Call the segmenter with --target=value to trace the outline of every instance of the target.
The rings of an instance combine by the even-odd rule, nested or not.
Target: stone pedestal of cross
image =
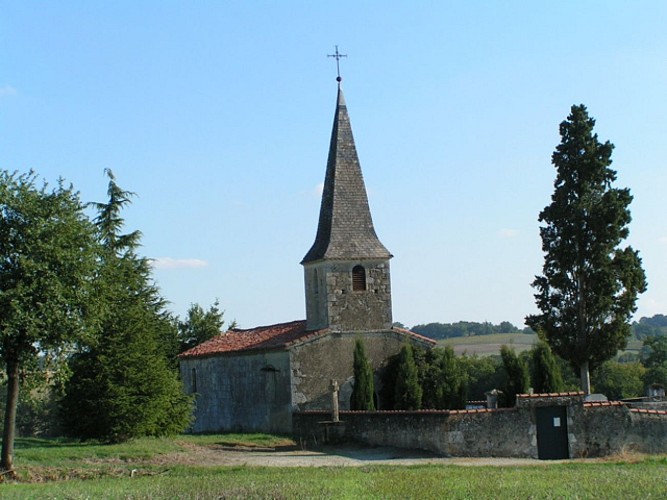
[[[340,421],[339,416],[339,386],[337,381],[331,379],[330,386],[331,391],[332,407],[332,422],[336,423]]]

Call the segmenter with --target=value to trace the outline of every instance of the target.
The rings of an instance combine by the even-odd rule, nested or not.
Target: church
[[[361,338],[375,374],[377,409],[387,409],[380,395],[380,374],[390,358],[399,352],[405,342],[428,348],[433,347],[435,341],[392,325],[392,307],[389,263],[392,255],[380,241],[374,229],[365,186],[339,76],[336,104],[318,225],[315,241],[301,262],[304,268],[306,319],[248,329],[232,329],[180,354],[180,369],[186,391],[196,395],[192,433],[228,431],[290,433],[292,429],[292,414],[297,411],[330,409],[331,405],[330,383],[335,380],[340,386],[339,405],[342,410],[349,409],[353,383],[353,353],[356,340]]]

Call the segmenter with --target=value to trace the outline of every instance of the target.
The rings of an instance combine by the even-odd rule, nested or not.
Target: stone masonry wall
[[[313,329],[328,327],[335,331],[371,331],[391,328],[392,322],[391,290],[390,283],[390,269],[388,260],[328,261],[315,264],[308,264],[305,269],[306,305],[308,328]],[[352,269],[357,265],[361,265],[365,268],[367,289],[363,291],[354,291],[352,285]]]
[[[387,331],[358,333],[346,332],[333,333],[291,348],[290,350],[292,373],[292,398],[295,410],[299,411],[313,409],[331,409],[330,383],[331,379],[336,380],[341,388],[339,403],[342,410],[348,409],[353,377],[353,356],[356,339],[363,338],[366,354],[376,373],[376,394],[381,390],[378,374],[384,368],[388,358],[399,352],[406,338],[404,335],[392,330]],[[383,401],[378,401],[380,409]]]
[[[519,457],[537,458],[535,430],[530,417],[530,411],[525,409],[502,409],[496,410],[391,412],[340,412],[339,438],[372,446],[390,446],[402,448],[426,450],[446,456],[472,456]],[[322,412],[305,412],[294,414],[293,419],[296,439],[303,443],[321,443],[327,441],[327,433],[332,433],[323,422],[329,419],[329,414]]]
[[[330,423],[330,413],[318,411],[302,412],[293,415],[294,436],[303,443],[320,443],[334,439],[358,442],[373,446],[391,446],[414,449],[422,449],[446,456],[538,457],[535,412],[538,406],[548,406],[548,398],[537,398],[530,400],[519,400],[517,407],[511,409],[455,411],[379,412],[341,412],[339,424]],[[631,409],[619,402],[583,403],[583,397],[553,399],[554,406],[567,406],[569,451],[572,458],[605,456],[626,451],[645,453],[667,453],[667,411]]]
[[[626,450],[631,451],[636,451],[644,453],[667,453],[667,411],[631,409],[630,412],[630,424],[627,433],[624,445]]]
[[[373,262],[361,262],[339,263],[333,264],[326,274],[326,281],[329,323],[331,329],[341,331],[364,331],[386,329],[391,328],[392,322],[392,315],[389,261]],[[367,289],[363,291],[352,291],[352,268],[358,264],[362,264],[365,269]]]
[[[291,432],[291,417],[289,356],[287,352],[279,351],[244,355],[183,359],[180,363],[181,374],[187,393],[196,393],[195,419],[191,432],[254,431],[285,433]]]

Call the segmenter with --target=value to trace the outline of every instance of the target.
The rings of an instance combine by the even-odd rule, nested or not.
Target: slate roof
[[[302,261],[302,264],[323,259],[357,260],[364,259],[388,259],[392,257],[390,253],[378,239],[373,224],[366,191],[345,101],[342,90],[339,85],[336,108],[330,145],[318,226],[315,242]]]
[[[239,353],[260,350],[278,350],[285,349],[304,341],[332,333],[328,328],[306,331],[306,320],[300,320],[291,322],[259,327],[248,329],[232,329],[216,336],[180,354],[179,358],[193,358],[232,353]],[[434,345],[436,341],[404,329],[395,328],[390,330],[403,335],[408,335],[423,343]]]

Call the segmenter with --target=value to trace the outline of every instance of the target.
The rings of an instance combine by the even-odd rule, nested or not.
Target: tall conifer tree
[[[109,171],[109,203],[98,205],[99,215],[97,222],[99,237],[103,247],[98,276],[95,283],[100,311],[95,335],[71,361],[72,376],[67,385],[62,407],[65,427],[69,434],[83,438],[96,438],[118,443],[133,437],[149,435],[166,435],[180,432],[189,424],[191,412],[190,398],[183,393],[182,384],[175,369],[170,368],[167,349],[163,346],[170,335],[176,341],[177,332],[173,322],[164,309],[164,302],[151,280],[149,260],[136,254],[140,236],[138,231],[122,235],[123,220],[120,215],[121,209],[130,202],[132,194],[119,188]]]
[[[505,345],[501,346],[501,356],[503,365],[507,375],[507,382],[503,390],[502,398],[504,401],[504,406],[514,406],[516,402],[516,394],[527,394],[530,384],[530,378],[528,368],[523,360],[517,356],[514,350]]]
[[[354,385],[351,400],[351,409],[356,410],[375,411],[373,370],[371,365],[366,356],[364,344],[362,339],[357,339],[355,345],[353,366],[354,378]]]
[[[548,346],[545,342],[541,341],[531,349],[532,365],[532,387],[536,393],[554,393],[564,391],[564,384],[562,374],[557,360]]]
[[[394,403],[395,408],[401,410],[417,410],[421,408],[422,396],[422,388],[419,383],[418,372],[414,357],[412,346],[407,343],[402,346],[399,356],[398,366],[395,386]]]
[[[532,285],[538,290],[535,296],[540,313],[527,317],[527,324],[537,331],[541,329],[555,353],[579,367],[582,391],[590,393],[589,370],[615,355],[618,350],[625,347],[630,330],[629,320],[636,307],[636,297],[646,289],[645,276],[638,253],[630,247],[620,248],[621,243],[628,235],[631,218],[629,208],[632,198],[629,189],[612,188],[617,173],[610,168],[613,146],[610,142],[600,143],[593,129],[596,121],[588,115],[585,105],[572,106],[570,115],[560,126],[561,141],[552,156],[552,163],[557,171],[552,201],[540,214],[542,246],[545,256],[542,276],[537,276]]]

